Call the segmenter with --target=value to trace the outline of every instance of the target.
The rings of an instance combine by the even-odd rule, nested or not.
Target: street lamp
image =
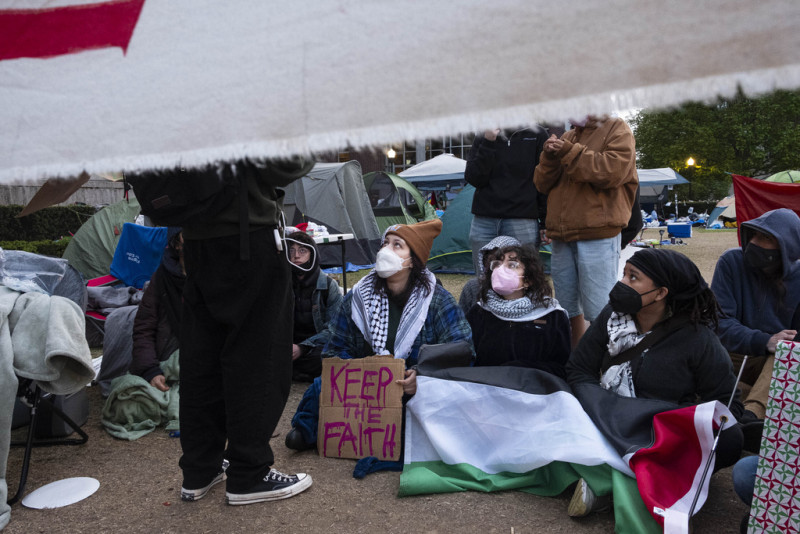
[[[695,166],[695,162],[694,158],[690,156],[686,161],[686,163],[687,167],[691,167]]]

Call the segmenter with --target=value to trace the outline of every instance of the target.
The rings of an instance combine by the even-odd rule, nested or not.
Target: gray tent
[[[284,203],[287,225],[293,226],[303,222],[314,222],[325,226],[331,234],[354,234],[355,240],[346,242],[346,261],[356,265],[374,264],[381,237],[362,178],[361,166],[356,160],[343,163],[317,163],[308,175],[294,182],[285,188],[286,194]],[[326,266],[341,265],[341,253],[338,247],[320,246],[321,263]]]

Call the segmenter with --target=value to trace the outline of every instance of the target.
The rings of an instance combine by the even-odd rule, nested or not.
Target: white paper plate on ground
[[[61,480],[48,484],[32,492],[22,499],[22,504],[28,508],[41,509],[60,508],[81,501],[96,492],[100,485],[99,480],[88,477],[76,477]]]

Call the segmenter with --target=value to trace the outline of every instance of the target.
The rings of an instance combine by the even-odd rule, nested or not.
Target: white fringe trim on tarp
[[[278,158],[301,154],[305,155],[339,149],[349,146],[356,148],[382,146],[409,140],[435,138],[494,127],[511,127],[540,122],[558,122],[587,113],[606,113],[637,108],[665,108],[689,101],[711,102],[719,97],[732,97],[740,86],[746,96],[752,97],[779,89],[790,90],[800,88],[800,63],[777,68],[728,74],[582,96],[490,110],[474,111],[406,123],[380,124],[357,129],[337,131],[290,138],[218,146],[180,152],[170,152],[112,157],[90,161],[78,161],[59,164],[37,165],[0,169],[0,183],[27,183],[52,177],[74,176],[84,171],[95,174],[100,173],[170,168],[180,165],[194,167],[217,161],[227,161],[245,158]]]

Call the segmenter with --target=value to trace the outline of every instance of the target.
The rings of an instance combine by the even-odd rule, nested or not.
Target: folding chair
[[[22,399],[25,405],[29,407],[29,425],[26,441],[11,441],[11,447],[25,446],[19,484],[15,495],[7,500],[8,505],[12,505],[18,501],[24,493],[30,464],[31,455],[33,447],[60,445],[79,445],[88,442],[88,434],[79,426],[85,422],[88,415],[88,403],[86,413],[81,424],[75,421],[53,402],[55,397],[49,394],[43,394],[39,386],[31,379],[20,379],[17,396]],[[45,405],[54,415],[59,418],[74,432],[78,433],[79,438],[35,438],[42,409]]]
[[[164,249],[167,243],[168,231],[167,227],[150,227],[129,223],[125,223],[110,266],[110,274],[91,279],[87,283],[88,288],[106,287],[121,284],[139,289],[147,282],[160,264]],[[87,330],[91,328],[96,335],[101,341],[104,335],[104,324],[106,315],[96,310],[87,310],[86,315]],[[87,332],[87,339],[91,335]]]
[[[32,448],[38,446],[65,444],[82,444],[88,440],[88,436],[80,427],[88,418],[88,402],[84,389],[70,396],[54,395],[43,392],[34,380],[20,377],[16,397],[24,400],[15,406],[12,421],[12,429],[30,424],[26,441],[11,441],[10,446],[24,446],[25,449],[19,485],[15,496],[7,500],[9,505],[15,503],[23,495],[29,469]],[[70,299],[83,311],[86,307],[86,288],[80,273],[69,265],[67,260],[43,256],[20,251],[4,251],[6,260],[4,267],[6,275],[14,279],[25,280],[35,284],[40,291],[52,296],[57,296]],[[46,412],[50,412],[54,420],[63,421],[65,430],[60,435],[70,435],[76,431],[80,438],[54,439],[48,437],[42,438],[43,422],[47,421]],[[58,406],[63,402],[68,406],[76,407],[82,412],[78,417],[73,409],[72,417]],[[6,283],[12,290],[15,285]],[[67,405],[66,399],[72,399]]]

